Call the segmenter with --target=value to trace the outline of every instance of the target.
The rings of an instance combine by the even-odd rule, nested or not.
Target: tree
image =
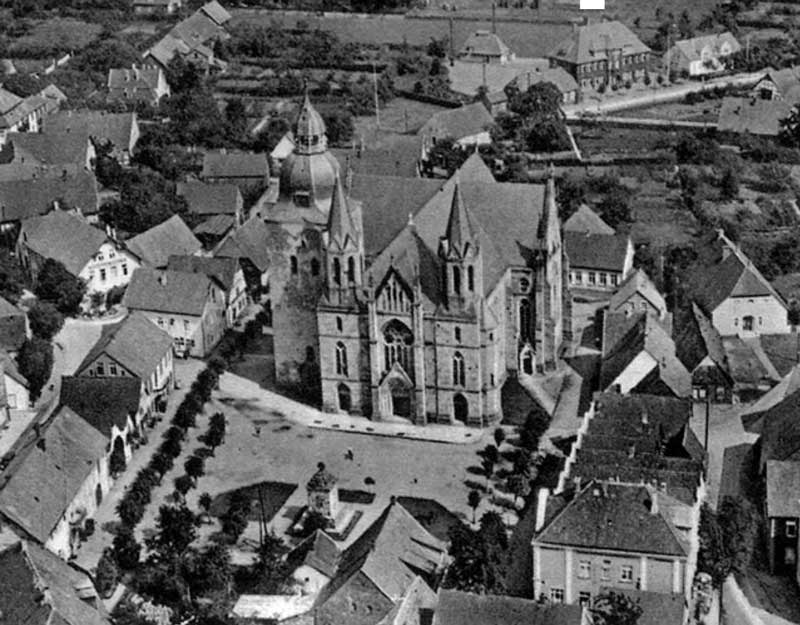
[[[442,587],[481,594],[505,594],[505,576],[507,564],[507,539],[500,534],[506,534],[496,513],[487,513],[481,520],[481,529],[474,530],[461,523],[454,525],[449,532],[450,545],[449,552],[452,559]],[[490,515],[496,518],[485,518]]]
[[[507,481],[507,488],[514,496],[514,504],[517,505],[517,500],[521,497],[526,497],[530,491],[530,481],[523,475],[514,473],[508,476]]]
[[[352,113],[346,109],[335,109],[323,114],[323,119],[325,123],[327,136],[330,143],[336,145],[340,145],[351,141],[355,130],[354,119]]]
[[[244,530],[247,525],[252,503],[250,495],[246,491],[238,490],[231,495],[227,510],[221,519],[222,531],[226,534],[235,542]]]
[[[124,446],[115,444],[112,451],[109,461],[109,470],[113,476],[117,476],[123,472],[126,467],[126,462],[124,450]],[[122,440],[118,438],[115,440]]]
[[[732,167],[727,167],[723,172],[720,183],[720,190],[722,198],[728,200],[738,197],[739,191],[739,176],[737,171]]]
[[[86,291],[86,285],[81,279],[71,274],[60,261],[48,258],[42,265],[37,277],[35,293],[39,299],[53,303],[58,310],[65,315],[72,315],[77,314]]]
[[[171,469],[174,463],[173,457],[159,450],[154,455],[149,465],[159,477],[159,481]]]
[[[635,601],[623,593],[610,590],[595,596],[590,609],[593,625],[637,625],[643,611],[639,599]]]
[[[174,479],[174,483],[176,491],[183,498],[193,486],[193,481],[191,477],[187,475],[182,475]]]
[[[517,450],[513,462],[513,466],[512,470],[513,474],[521,476],[526,479],[530,479],[532,459],[532,451],[524,447],[522,447]],[[538,438],[535,446],[538,448]]]
[[[222,444],[224,440],[224,430],[211,426],[210,426],[204,437],[203,442],[211,449],[212,456],[215,448]]]
[[[23,286],[26,281],[24,272],[17,257],[12,255],[10,251],[4,247],[0,247],[0,295],[13,303],[17,302],[21,294]],[[13,248],[13,240],[10,244]]]
[[[159,512],[156,522],[156,534],[146,541],[148,548],[156,552],[163,558],[182,555],[197,536],[197,519],[193,512],[184,505],[176,506],[163,505],[159,508]]]
[[[491,460],[492,464],[496,464],[500,458],[498,449],[495,445],[487,444],[483,451],[483,457],[487,459]]]
[[[132,528],[142,518],[144,505],[136,498],[131,496],[126,493],[116,506],[116,512],[124,526]]]
[[[229,597],[233,584],[233,568],[231,563],[229,550],[227,546],[219,543],[213,543],[203,551],[197,559],[191,577],[192,589],[195,594],[212,592],[219,593],[224,597]]]
[[[429,174],[432,173],[433,168],[436,167],[446,170],[448,177],[452,176],[455,172],[466,160],[470,153],[459,145],[453,137],[446,137],[438,140],[429,150],[424,165]]]
[[[53,363],[53,347],[51,343],[41,338],[34,336],[23,343],[17,356],[17,364],[19,371],[29,382],[31,400],[35,401],[40,395],[42,389],[49,379]]]
[[[473,509],[473,518],[472,522],[475,523],[476,521],[476,512],[477,508],[480,504],[481,500],[481,493],[475,489],[471,489],[468,495],[468,503],[469,507]]]
[[[791,110],[788,116],[780,122],[779,140],[785,145],[792,147],[800,147],[800,105],[795,105]]]
[[[504,441],[506,437],[505,432],[502,427],[497,427],[494,431],[493,435],[497,448],[499,449]]]
[[[63,317],[53,304],[49,302],[41,302],[37,301],[28,309],[28,318],[33,335],[48,341],[60,331],[64,323]]]
[[[210,513],[210,508],[212,504],[212,499],[211,495],[207,492],[203,492],[199,497],[198,504],[205,515],[208,516]]]
[[[117,565],[123,570],[129,571],[135,569],[139,562],[141,547],[134,537],[132,528],[127,526],[123,526],[113,539],[112,548],[112,552]]]
[[[102,597],[109,597],[115,588],[119,578],[119,569],[112,550],[107,547],[103,552],[99,561],[98,561],[95,579],[96,586],[98,591]]]
[[[533,453],[538,450],[540,440],[547,430],[550,423],[550,417],[537,403],[535,407],[530,411],[523,426],[519,429],[520,443],[521,447]]]
[[[558,88],[553,83],[539,82],[522,91],[513,83],[506,88],[509,105],[509,113],[498,116],[494,134],[499,138],[511,139],[525,150],[532,152],[549,152],[569,149],[571,145],[568,136],[563,114],[561,110],[562,96]]]
[[[185,216],[188,211],[185,199],[175,194],[175,185],[158,172],[146,167],[163,167],[158,159],[163,158],[174,164],[176,159],[174,155],[167,158],[160,151],[164,147],[154,146],[148,139],[152,131],[148,130],[138,144],[134,158],[136,162],[148,166],[126,170],[119,187],[119,199],[104,204],[101,210],[102,221],[128,233],[137,234],[149,229],[165,221],[176,214]],[[173,175],[180,175],[183,171],[177,172]]]
[[[757,516],[752,506],[747,500],[740,497],[725,496],[715,513],[706,503],[701,510],[699,533],[698,571],[707,573],[711,576],[715,586],[719,587],[730,574],[744,572],[751,561],[757,535]]]
[[[164,454],[173,459],[173,460],[179,456],[181,452],[181,443],[179,440],[171,439],[165,439],[159,448],[159,451]]]
[[[247,113],[246,108],[242,100],[238,98],[230,99],[225,108],[225,116],[230,137],[240,141],[245,137],[247,130]]]
[[[204,474],[204,460],[201,456],[193,455],[188,458],[184,464],[184,468],[188,476],[192,478],[195,483],[198,478]]]
[[[598,207],[602,218],[607,224],[613,228],[617,228],[620,224],[629,223],[633,221],[630,208],[630,193],[619,188],[615,188],[603,198]]]

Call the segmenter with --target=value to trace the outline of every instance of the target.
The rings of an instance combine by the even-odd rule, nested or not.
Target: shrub
[[[188,458],[184,464],[184,468],[187,475],[195,481],[204,474],[204,459],[200,456],[195,454]]]
[[[182,448],[181,444],[179,440],[171,439],[165,439],[158,449],[160,453],[162,453],[173,459],[178,457],[180,455]]]
[[[234,543],[243,532],[247,525],[252,503],[249,495],[243,491],[236,491],[231,496],[227,510],[221,519],[222,531],[230,537]]]
[[[176,478],[174,482],[176,491],[182,496],[185,496],[192,487],[193,486],[193,482],[192,478],[188,475],[183,475]]]
[[[61,329],[64,323],[63,317],[54,304],[48,302],[38,301],[30,307],[28,314],[28,318],[30,325],[31,332],[36,336],[46,341],[50,341]]]
[[[121,302],[124,295],[126,289],[126,285],[120,285],[111,288],[106,294],[105,299],[105,305],[108,310]]]
[[[143,504],[135,498],[130,496],[126,493],[118,503],[116,509],[117,514],[125,527],[134,527],[142,517],[144,509]]]
[[[115,535],[112,545],[114,559],[119,567],[124,570],[132,570],[138,566],[141,549],[141,545],[135,540],[132,529],[128,527],[123,527],[121,531]]]
[[[104,551],[98,563],[95,578],[97,589],[102,597],[109,597],[112,593],[116,586],[119,578],[119,569],[112,550],[107,548]]]

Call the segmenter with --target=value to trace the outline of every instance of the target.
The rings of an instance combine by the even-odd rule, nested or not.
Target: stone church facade
[[[477,154],[400,223],[392,202],[373,202],[367,197],[351,197],[350,174],[342,175],[326,144],[324,123],[306,98],[295,129],[296,151],[282,165],[278,202],[267,211],[265,219],[281,225],[288,232],[287,271],[270,279],[273,292],[276,372],[280,383],[298,379],[303,367],[316,370],[323,409],[358,414],[377,420],[398,416],[416,423],[462,423],[481,427],[502,418],[501,390],[508,376],[530,375],[556,369],[561,344],[570,338],[571,305],[567,289],[568,261],[563,250],[553,176],[543,185],[497,183]]]

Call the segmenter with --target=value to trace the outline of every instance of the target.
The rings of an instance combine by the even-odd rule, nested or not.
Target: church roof
[[[308,95],[306,95],[297,119],[294,130],[295,144],[299,145],[303,143],[302,139],[305,137],[321,137],[326,134],[326,126],[321,116],[313,106],[310,101]]]
[[[347,199],[345,197],[340,178],[337,173],[328,222],[328,231],[331,241],[336,243],[340,248],[344,248],[347,244],[348,239],[356,242],[358,235],[357,230],[353,222]]]
[[[460,189],[459,180],[457,179],[453,188],[451,208],[445,235],[448,246],[448,251],[452,251],[462,258],[466,252],[468,245],[474,245],[475,239],[475,228],[469,211],[464,202]]]

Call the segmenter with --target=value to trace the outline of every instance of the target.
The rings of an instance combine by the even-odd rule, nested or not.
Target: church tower
[[[335,181],[328,220],[325,245],[326,259],[326,284],[331,303],[344,303],[349,293],[362,285],[362,274],[364,266],[363,228],[360,207],[346,196],[338,174]]]
[[[447,308],[453,310],[463,309],[473,304],[483,295],[482,272],[482,258],[477,230],[462,195],[460,182],[457,178],[455,182],[446,233],[440,240],[439,255],[443,263],[442,276]]]

